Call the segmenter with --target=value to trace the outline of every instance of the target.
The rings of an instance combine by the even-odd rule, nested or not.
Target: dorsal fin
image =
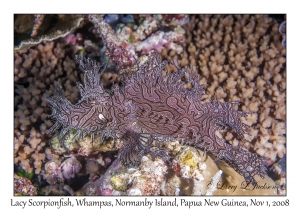
[[[76,59],[79,63],[80,68],[84,71],[84,85],[77,83],[77,85],[80,91],[81,97],[81,101],[85,100],[89,101],[90,100],[100,100],[104,98],[102,97],[106,97],[107,94],[103,87],[103,86],[100,82],[100,78],[103,73],[103,70],[101,70],[102,66],[100,63],[93,60],[92,59],[83,57],[83,53],[75,56]]]

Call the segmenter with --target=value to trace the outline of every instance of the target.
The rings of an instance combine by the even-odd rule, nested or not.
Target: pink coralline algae
[[[61,169],[58,164],[52,161],[45,163],[45,172],[44,177],[47,181],[49,184],[53,184],[60,183],[64,181],[64,178],[62,174]]]
[[[106,55],[115,63],[117,71],[132,67],[135,63],[139,53],[144,54],[148,54],[151,50],[155,50],[160,53],[164,47],[173,50],[178,53],[182,52],[183,49],[181,45],[185,40],[184,36],[185,30],[180,26],[189,21],[188,15],[140,15],[139,18],[140,26],[129,24],[130,25],[120,24],[117,25],[116,34],[114,31],[104,20],[100,15],[89,15],[88,18],[94,25],[94,32],[102,38],[106,46]],[[159,30],[161,28],[172,28],[167,31]]]
[[[116,33],[117,37],[121,40],[127,50],[138,52],[142,54],[148,54],[151,50],[155,50],[160,53],[164,47],[173,50],[178,53],[181,53],[183,49],[181,45],[179,45],[185,41],[185,30],[180,26],[186,23],[189,19],[187,15],[155,15],[152,17],[151,15],[147,15],[143,18],[142,14],[140,18],[142,22],[135,30],[134,26],[121,24],[118,25]],[[165,30],[159,30],[163,28]],[[165,29],[168,28],[168,30]]]
[[[182,43],[184,40],[184,31],[183,33],[181,29],[181,32],[176,32],[170,31],[172,32],[167,32],[159,31],[153,34],[148,38],[144,41],[140,43],[136,46],[136,50],[142,52],[142,54],[147,54],[154,49],[158,52],[161,52],[164,47],[166,47],[173,50],[177,52],[181,52],[182,51],[182,47],[181,46],[174,43],[174,41]]]
[[[67,179],[74,178],[76,173],[78,173],[80,171],[81,167],[82,167],[80,163],[76,158],[72,157],[63,162],[61,166],[62,170],[62,172],[63,176]]]
[[[16,175],[15,174],[14,181],[14,191],[15,195],[28,195],[33,196],[37,195],[37,191],[35,187],[32,185],[31,181],[24,177],[20,177]]]
[[[111,196],[112,194],[112,190],[108,188],[105,188],[107,189],[103,189],[101,192],[101,195],[104,196]]]
[[[62,39],[68,44],[76,45],[77,43],[82,41],[83,39],[83,35],[79,33],[76,34],[76,35],[72,33],[70,34],[69,34],[65,37]]]
[[[76,173],[78,173],[82,167],[80,163],[75,157],[71,157],[66,160],[60,165],[57,163],[53,161],[50,161],[45,164],[45,172],[44,177],[50,185],[51,184],[61,183],[66,179],[74,178]]]

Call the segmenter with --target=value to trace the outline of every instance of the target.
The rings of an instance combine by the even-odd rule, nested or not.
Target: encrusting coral
[[[110,181],[114,189],[120,191],[127,191],[126,194],[129,195],[159,195],[160,191],[160,187],[164,179],[167,169],[166,165],[161,159],[157,159],[153,161],[148,156],[143,156],[141,163],[141,168],[138,170],[132,170],[128,173],[119,174],[112,177]],[[128,185],[130,187],[128,190]]]
[[[63,161],[60,166],[56,163],[58,162],[50,161],[45,164],[45,172],[43,175],[44,179],[46,179],[49,184],[55,184],[61,182],[63,182],[65,178],[66,179],[74,178],[76,173],[78,173],[82,167],[79,161],[73,156]]]
[[[211,157],[201,151],[189,146],[183,146],[175,156],[172,161],[171,166],[172,169],[175,173],[171,176],[169,176],[165,181],[165,185],[163,189],[163,194],[168,195],[208,195],[212,194],[216,190],[216,186],[220,179],[222,173],[218,168],[214,162]],[[209,184],[215,175],[215,182],[209,185]],[[208,185],[210,187],[208,190]]]
[[[24,177],[19,177],[21,176],[14,175],[14,194],[17,195],[25,195],[36,196],[37,194],[37,188],[32,185],[31,181]]]
[[[160,53],[164,47],[171,49],[178,53],[178,54],[182,52],[182,47],[180,44],[184,42],[184,34],[185,32],[181,25],[183,25],[189,21],[188,15],[140,15],[139,20],[140,24],[135,30],[135,26],[130,25],[128,26],[121,24],[117,25],[116,36],[120,39],[127,50],[130,51],[140,52],[143,54],[148,54],[151,50],[155,50]],[[165,29],[170,27],[169,32]],[[164,30],[158,30],[162,28],[164,28]]]
[[[37,45],[28,50],[15,52],[15,163],[27,171],[43,177],[52,187],[45,191],[59,193],[56,189],[67,188],[60,193],[74,195],[125,195],[129,194],[148,195],[209,195],[213,194],[224,195],[247,195],[248,191],[225,192],[219,189],[219,183],[225,180],[227,185],[238,185],[245,180],[254,184],[264,182],[271,186],[275,184],[264,173],[264,163],[256,153],[267,158],[267,167],[285,155],[285,49],[281,44],[282,36],[278,31],[278,24],[272,19],[263,15],[195,15],[189,16],[190,21],[181,28],[182,32],[176,31],[176,26],[187,22],[186,16],[171,17],[165,16],[146,16],[137,28],[131,29],[129,39],[125,33],[132,26],[125,24],[116,29],[116,34],[103,20],[101,15],[83,16],[93,24],[93,31],[96,35],[92,42],[80,33],[71,34],[66,38]],[[45,98],[53,105],[60,105],[55,97],[66,96],[71,105],[83,102],[92,98],[94,93],[88,91],[93,77],[101,75],[95,72],[88,74],[89,67],[99,69],[91,59],[79,58],[79,64],[84,72],[76,71],[77,65],[74,61],[74,55],[87,49],[86,54],[93,58],[104,54],[98,50],[104,43],[107,58],[112,60],[119,75],[109,72],[104,73],[101,79],[108,88],[116,80],[132,97],[137,87],[128,85],[129,78],[150,76],[152,70],[146,71],[155,62],[163,68],[165,61],[160,64],[159,57],[149,51],[155,44],[145,48],[143,44],[150,43],[151,37],[156,37],[153,33],[157,26],[146,28],[154,23],[153,17],[162,24],[175,26],[175,34],[181,34],[179,45],[175,47],[171,44],[160,44],[157,49],[162,51],[162,56],[168,60],[178,60],[166,65],[161,77],[166,78],[170,75],[179,75],[184,76],[182,84],[185,89],[179,89],[185,92],[196,90],[202,97],[201,106],[206,103],[208,108],[228,105],[234,112],[238,107],[234,101],[240,100],[242,111],[249,114],[239,114],[241,121],[239,125],[232,127],[237,133],[222,129],[229,125],[218,121],[217,129],[208,133],[218,139],[225,139],[225,152],[231,151],[231,158],[220,155],[207,145],[201,143],[197,137],[189,136],[189,144],[211,151],[219,159],[226,159],[231,166],[227,166],[229,170],[217,161],[217,166],[210,157],[191,147],[184,146],[176,152],[162,144],[165,139],[158,136],[152,137],[153,142],[148,140],[141,144],[137,144],[138,160],[124,148],[132,148],[130,144],[135,134],[129,132],[122,134],[113,129],[102,132],[104,137],[115,137],[104,140],[102,136],[88,131],[77,141],[79,127],[65,130],[48,141],[50,136],[45,133],[54,123],[47,118],[49,111]],[[114,110],[117,115],[122,113],[128,121],[133,119],[128,113],[137,110],[129,103],[124,104],[126,109],[122,111],[122,95],[115,94],[122,90],[114,84],[111,93],[103,88],[99,93],[101,103],[106,103],[107,97],[115,95]],[[79,192],[74,192],[63,179],[75,179],[83,173],[90,174],[89,181]],[[131,129],[140,132],[153,126],[150,120],[131,123]],[[242,159],[234,158],[240,155],[254,158],[253,163],[241,170],[235,165]],[[116,160],[111,163],[112,154],[119,149],[119,158],[123,164],[135,165],[141,163],[140,168],[126,169]],[[66,159],[62,156],[72,156],[68,160],[77,158],[83,166],[81,172],[70,164],[61,164]],[[257,195],[273,195],[275,191],[253,191]],[[63,175],[62,166],[70,166],[70,173]],[[106,113],[102,112],[98,117],[101,121],[108,119]],[[180,75],[180,66],[191,69]],[[193,127],[182,120],[183,129]],[[138,58],[140,52],[151,55]],[[152,175],[156,174],[154,179],[149,172],[156,166],[157,172],[152,170]],[[146,127],[138,130],[141,122],[145,123]],[[64,86],[60,89],[56,88],[55,82]],[[136,46],[132,48],[134,38],[138,41]],[[92,82],[98,86],[100,77]],[[174,143],[168,134],[168,140],[170,145]],[[198,74],[200,74],[200,84],[196,83]],[[243,130],[250,126],[247,136]],[[75,87],[79,80],[84,85]],[[97,35],[103,39],[97,44]],[[174,106],[174,102],[168,101],[168,106]],[[246,172],[254,170],[250,177]],[[154,97],[150,90],[148,98]],[[227,177],[236,177],[234,182]],[[192,187],[183,188],[193,182]],[[213,163],[200,164],[209,160]],[[210,158],[203,161],[204,155]],[[163,116],[170,119],[166,112]],[[78,102],[79,94],[83,97]],[[205,84],[206,92],[202,94]],[[238,174],[235,170],[239,171],[244,177]],[[147,190],[141,186],[148,185]],[[166,34],[158,39],[163,40]],[[158,78],[158,74],[150,77]],[[72,135],[68,139],[68,131]],[[262,175],[264,179],[254,174]],[[55,130],[55,126],[49,130]],[[140,138],[148,138],[147,135]],[[143,92],[144,97],[148,94]]]
[[[189,146],[183,146],[176,142],[171,142],[166,145],[170,150],[172,161],[169,165],[165,163],[159,158],[152,159],[149,155],[142,158],[140,167],[136,168],[126,168],[122,166],[118,160],[115,160],[111,166],[107,170],[98,180],[91,180],[76,193],[78,195],[92,195],[96,196],[103,195],[166,195],[170,196],[179,195],[276,195],[276,187],[275,182],[268,177],[264,179],[256,177],[258,182],[270,187],[265,189],[253,188],[252,184],[245,188],[245,182],[242,176],[222,161],[215,162],[207,153]]]

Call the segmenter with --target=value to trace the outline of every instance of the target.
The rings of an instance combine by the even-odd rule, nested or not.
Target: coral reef
[[[170,150],[172,161],[168,164],[164,163],[160,158],[153,159],[149,156],[142,156],[141,165],[137,168],[126,168],[122,166],[118,160],[115,160],[111,166],[107,170],[99,179],[90,181],[78,191],[74,194],[81,195],[169,195],[167,196],[176,195],[276,195],[276,184],[268,177],[263,179],[256,177],[259,183],[263,183],[274,189],[254,189],[251,184],[248,189],[243,189],[242,183],[245,183],[243,177],[222,161],[215,162],[207,153],[189,146],[183,146],[176,142],[171,142],[166,145]]]
[[[195,15],[190,18],[190,22],[183,26],[186,32],[186,42],[184,43],[185,51],[179,55],[171,50],[163,49],[162,56],[167,59],[177,59],[181,67],[189,66],[195,73],[199,68],[199,73],[201,77],[200,83],[206,85],[207,89],[206,95],[202,98],[205,102],[209,102],[215,96],[217,100],[224,101],[232,101],[239,100],[242,105],[242,110],[250,114],[245,118],[241,118],[243,122],[250,126],[249,135],[245,136],[244,147],[274,161],[279,158],[282,158],[286,151],[285,146],[286,140],[285,136],[286,100],[286,50],[281,44],[282,35],[278,32],[279,24],[273,19],[265,15]],[[226,140],[235,146],[239,144],[236,135],[223,130],[222,134]]]
[[[42,141],[41,136],[34,128],[32,128],[29,135],[31,135],[26,139],[26,143],[24,142],[25,140],[25,135],[21,135],[20,131],[15,130],[14,145],[14,160],[15,164],[20,164],[21,167],[26,171],[30,173],[32,173],[35,168],[35,174],[39,174],[41,170],[42,164],[43,163],[45,159],[45,155],[42,150],[46,143]]]
[[[170,173],[168,178],[166,179],[163,190],[162,190],[164,195],[211,195],[216,190],[216,186],[221,176],[222,172],[218,170],[218,168],[214,162],[211,157],[210,157],[202,151],[189,146],[183,146],[175,156],[171,163],[171,168],[175,173]]]
[[[128,173],[119,174],[112,177],[110,182],[114,189],[118,191],[126,191],[126,195],[159,195],[160,191],[160,187],[164,179],[167,169],[166,165],[161,159],[157,159],[153,161],[148,156],[143,156],[141,162],[141,166],[139,170],[132,170]],[[129,188],[128,190],[128,186],[132,186]]]
[[[118,71],[122,70],[123,71],[128,70],[134,66],[135,61],[138,57],[137,54],[148,54],[152,49],[161,52],[164,47],[175,50],[178,54],[183,51],[181,45],[184,41],[184,34],[185,32],[181,26],[189,21],[189,17],[186,15],[141,15],[136,18],[139,25],[132,23],[126,25],[122,23],[118,24],[116,28],[117,28],[115,33],[108,23],[113,22],[115,25],[119,17],[116,16],[107,16],[103,18],[101,15],[89,15],[89,19],[94,25],[94,32],[102,38],[106,47],[106,54],[114,63]],[[167,32],[166,28],[170,28]],[[165,30],[158,30],[162,28]],[[104,21],[107,20],[108,24]],[[109,18],[112,17],[112,20]]]
[[[42,164],[45,160],[45,155],[43,150],[47,142],[45,132],[53,124],[47,117],[48,115],[46,111],[48,108],[46,102],[42,99],[49,97],[52,93],[54,80],[64,85],[66,89],[65,94],[69,95],[69,100],[76,102],[79,92],[80,91],[74,89],[70,84],[76,84],[78,72],[74,71],[75,64],[67,55],[65,58],[65,52],[64,45],[60,43],[49,42],[45,44],[40,44],[24,53],[21,54],[17,52],[15,54],[15,73],[14,79],[16,84],[15,87],[15,110],[14,117],[15,139],[14,156],[15,154],[15,163],[20,163],[23,169],[30,172],[35,168],[35,173],[39,174],[42,167]]]
[[[15,112],[14,149],[15,165],[34,175],[37,179],[31,180],[36,185],[41,185],[45,195],[121,195],[134,194],[147,195],[151,194],[162,195],[285,195],[285,168],[281,166],[285,156],[286,61],[285,57],[286,51],[281,42],[285,40],[285,31],[272,19],[265,15],[147,15],[117,16],[117,20],[111,20],[106,16],[91,15],[90,16],[46,15],[42,21],[34,23],[34,15],[15,16],[15,33],[33,34],[35,40],[15,49]],[[242,110],[249,114],[240,118],[243,123],[251,127],[241,143],[239,134],[220,126],[216,133],[217,138],[225,139],[230,148],[242,148],[242,152],[254,152],[266,158],[265,163],[274,182],[267,175],[263,180],[260,176],[254,175],[257,185],[265,183],[269,186],[277,185],[277,193],[275,189],[250,191],[241,189],[233,190],[220,189],[220,183],[229,186],[239,186],[246,179],[221,160],[214,163],[212,158],[201,150],[186,146],[178,146],[176,142],[168,142],[161,151],[154,148],[162,145],[162,139],[153,138],[153,148],[139,155],[140,168],[131,169],[124,168],[118,160],[114,160],[118,150],[124,154],[122,138],[116,137],[107,139],[100,135],[88,136],[78,139],[73,139],[77,129],[71,131],[70,137],[63,141],[57,132],[53,137],[45,132],[54,124],[48,117],[50,110],[45,99],[54,94],[56,84],[63,85],[62,94],[73,104],[78,103],[80,92],[76,86],[77,82],[84,84],[84,72],[77,71],[74,55],[83,52],[89,57],[102,62],[106,70],[100,78],[105,91],[114,84],[123,84],[139,67],[145,69],[150,61],[148,56],[137,58],[142,54],[147,54],[153,49],[160,51],[163,58],[171,61],[177,59],[178,63],[167,64],[162,75],[179,72],[180,67],[191,69],[186,78],[200,74],[200,84],[205,86],[206,91],[202,96],[202,103],[210,103],[213,98],[221,102],[240,100]],[[55,36],[44,39],[47,25],[52,17],[74,26]],[[82,166],[79,173],[71,164],[70,173],[64,177],[61,166],[67,157],[76,157]],[[185,81],[184,87],[188,90],[192,90],[194,85]],[[19,190],[16,195],[26,194],[35,195],[25,190]],[[151,179],[148,169],[157,175],[157,179]],[[143,191],[142,184],[146,184],[148,191]],[[115,25],[114,32],[107,23]],[[191,144],[197,145],[197,141],[191,140]],[[84,24],[84,29],[75,30]],[[156,172],[152,167],[159,166]],[[79,178],[85,185],[79,184]],[[234,103],[234,111],[238,108]]]

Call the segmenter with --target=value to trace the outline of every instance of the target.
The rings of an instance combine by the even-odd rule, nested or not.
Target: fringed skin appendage
[[[143,155],[145,155],[145,147],[144,145],[140,143],[139,138],[140,138],[140,134],[132,131],[128,131],[123,135],[122,140],[123,138],[123,145],[119,151],[118,156],[118,158],[121,164],[127,167],[132,167],[136,166],[140,164],[140,161]]]
[[[145,155],[150,154],[153,158],[158,157],[162,158],[165,162],[166,161],[170,158],[167,154],[167,150],[163,148],[155,147],[156,146],[152,143],[155,139],[152,135],[144,134],[140,134],[133,131],[128,131],[122,136],[123,141],[123,145],[119,151],[118,158],[121,164],[125,166],[126,167],[134,167],[139,166],[141,162],[141,158]]]
[[[49,117],[56,120],[55,124],[48,130],[46,132],[47,134],[51,134],[52,133],[56,130],[63,126],[64,127],[66,126],[68,119],[69,112],[71,111],[71,103],[67,100],[63,94],[62,87],[60,86],[56,86],[56,90],[54,93],[54,95],[49,98],[45,99],[50,105],[52,109],[52,112],[50,116],[49,114]]]
[[[240,146],[234,147],[228,144],[226,144],[227,150],[230,151],[226,153],[222,159],[223,159],[232,167],[239,173],[244,176],[245,180],[247,184],[252,183],[254,186],[258,184],[257,183],[254,178],[255,175],[259,175],[262,179],[263,178],[267,175],[267,170],[264,163],[263,158],[256,154],[245,150],[241,147]]]

